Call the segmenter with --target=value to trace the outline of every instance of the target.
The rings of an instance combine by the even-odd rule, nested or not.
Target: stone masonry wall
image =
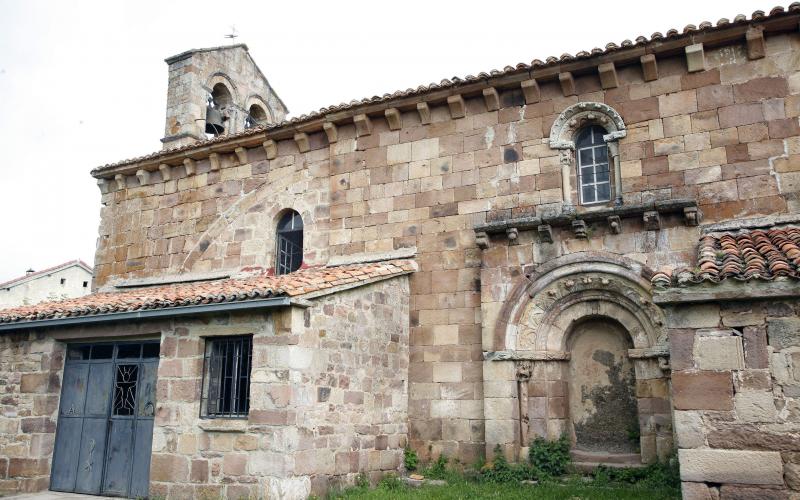
[[[277,140],[277,157],[266,161],[263,147],[248,148],[245,155],[220,153],[219,169],[207,159],[197,161],[195,175],[187,175],[184,166],[170,166],[167,182],[159,171],[151,172],[142,186],[134,175],[123,176],[124,187],[104,194],[96,263],[97,281],[101,286],[118,279],[190,272],[273,266],[275,217],[282,208],[296,208],[306,220],[306,264],[322,264],[330,256],[417,246],[420,271],[411,278],[411,324],[409,430],[411,443],[424,458],[442,453],[470,462],[484,454],[480,292],[480,250],[476,247],[473,226],[492,219],[529,214],[560,207],[563,196],[559,152],[543,142],[559,112],[578,101],[602,101],[618,110],[629,131],[619,142],[624,203],[634,203],[673,198],[696,198],[706,222],[798,211],[800,184],[800,89],[797,34],[767,36],[765,59],[747,60],[745,44],[705,50],[706,70],[688,74],[685,57],[658,58],[658,79],[645,83],[639,65],[617,68],[619,86],[603,90],[596,74],[575,75],[576,95],[565,95],[557,82],[541,82],[541,101],[526,105],[521,91],[498,89],[500,110],[488,110],[484,98],[466,98],[464,117],[453,119],[446,105],[430,105],[431,123],[422,125],[418,112],[401,113],[401,129],[391,131],[386,120],[373,114],[370,133],[357,136],[354,125],[339,125],[337,142],[329,144],[324,133],[309,133],[309,152],[301,153],[295,140]],[[698,231],[668,220],[661,231],[646,231],[636,219],[623,219],[622,235],[609,235],[603,224],[590,224],[588,239],[578,240],[564,234],[551,252],[563,254],[589,249],[628,256],[654,268],[691,265]],[[546,260],[550,254],[541,253],[534,260]]]
[[[43,335],[22,333],[11,335],[0,335],[0,417],[0,494],[14,492],[36,491],[48,489],[52,453],[54,444],[64,353],[63,345]]]
[[[778,499],[794,498],[800,490],[800,366],[797,359],[800,348],[800,302],[793,300],[772,300],[682,305],[667,310],[670,333],[674,420],[683,484],[684,499],[741,498]],[[744,284],[742,297],[749,292]]]
[[[330,481],[351,482],[359,472],[376,473],[398,469],[406,439],[408,332],[407,277],[338,293],[315,300],[309,309],[294,308],[271,314],[223,316],[206,321],[182,322],[163,332],[151,469],[151,494],[172,498],[224,497],[229,498],[304,498],[312,491],[324,493]],[[204,336],[253,334],[253,349],[249,413],[246,419],[200,419],[200,405]]]

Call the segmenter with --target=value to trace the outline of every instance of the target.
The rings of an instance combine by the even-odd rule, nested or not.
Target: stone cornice
[[[687,58],[687,66],[690,71],[703,64],[702,48],[711,48],[738,43],[747,44],[749,58],[763,57],[763,36],[798,30],[800,4],[792,4],[787,13],[780,8],[775,9],[767,16],[757,11],[749,22],[745,16],[738,16],[732,23],[721,19],[716,27],[704,22],[700,27],[687,26],[682,34],[673,29],[664,36],[655,33],[651,39],[641,37],[635,42],[623,43],[622,47],[612,44],[607,45],[605,50],[598,49],[573,56],[565,55],[560,58],[549,57],[546,62],[536,61],[531,65],[522,64],[489,74],[483,73],[476,77],[470,76],[412,90],[359,101],[349,105],[336,106],[264,128],[252,129],[236,135],[226,136],[96,168],[91,173],[95,178],[111,180],[118,174],[131,175],[140,170],[156,170],[161,163],[179,167],[187,159],[200,160],[208,157],[212,152],[232,154],[237,147],[255,147],[268,140],[294,140],[295,134],[322,132],[326,123],[336,125],[352,124],[358,119],[386,119],[386,110],[393,108],[400,112],[418,112],[425,123],[431,105],[450,105],[453,119],[459,118],[459,103],[466,97],[486,98],[485,89],[502,90],[521,89],[528,105],[539,101],[538,83],[561,82],[561,86],[575,76],[599,73],[613,67],[615,71],[624,66],[640,65],[646,78],[657,72],[656,61],[652,56],[665,57],[681,56]]]

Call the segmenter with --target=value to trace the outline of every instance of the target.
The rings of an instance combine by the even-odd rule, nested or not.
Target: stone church
[[[593,49],[324,108],[293,119],[243,44],[191,51],[170,58],[164,150],[93,169],[102,196],[92,295],[0,311],[0,492],[51,490],[132,497],[304,498],[367,474],[374,480],[401,467],[406,445],[428,460],[443,455],[469,464],[500,449],[510,460],[524,459],[532,438],[568,436],[578,465],[639,465],[665,459],[677,448],[685,498],[795,498],[800,490],[800,3]]]

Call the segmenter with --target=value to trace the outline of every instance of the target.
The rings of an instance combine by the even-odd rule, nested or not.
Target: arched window
[[[576,137],[575,144],[577,160],[577,178],[581,205],[607,202],[611,200],[611,184],[608,151],[608,147],[603,137],[607,133],[601,126],[591,125],[580,130]]]
[[[267,115],[264,109],[258,105],[254,104],[250,106],[248,111],[248,115],[245,120],[245,128],[251,128],[263,125],[267,122]]]
[[[286,274],[297,270],[301,267],[303,256],[303,222],[300,214],[292,210],[288,210],[280,219],[277,226],[276,239],[277,252],[276,269],[276,275]]]

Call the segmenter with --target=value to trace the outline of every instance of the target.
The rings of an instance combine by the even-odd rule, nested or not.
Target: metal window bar
[[[607,202],[611,200],[610,170],[609,166],[608,147],[602,138],[603,130],[598,127],[593,127],[580,134],[576,150],[577,160],[577,168],[578,188],[581,204],[590,204]]]
[[[296,243],[291,240],[292,236],[298,239],[296,234],[297,230],[290,233],[279,234],[279,242],[278,259],[277,274],[281,275],[289,273],[299,269],[302,259],[302,246]],[[300,231],[300,239],[302,238],[302,231]]]
[[[249,391],[250,371],[252,355],[252,339],[249,335],[244,337],[229,337],[207,340],[204,362],[203,381],[203,393],[201,399],[201,417],[230,418],[242,418],[247,416],[249,409]]]

